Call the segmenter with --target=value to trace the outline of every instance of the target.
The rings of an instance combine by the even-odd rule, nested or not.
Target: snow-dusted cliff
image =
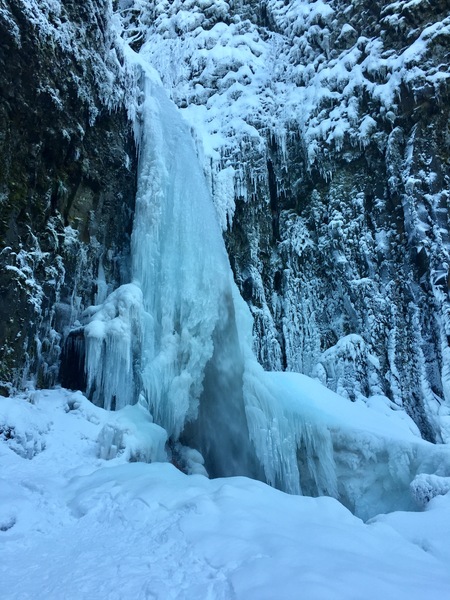
[[[170,2],[121,2],[127,40],[138,48],[144,41],[151,48],[152,60],[168,90],[192,127],[223,228],[236,280],[255,317],[255,348],[265,368],[297,371],[319,377],[327,386],[352,399],[382,393],[410,413],[428,440],[449,440],[450,369],[448,280],[449,256],[448,240],[449,136],[448,124],[450,22],[446,3],[421,0],[372,3],[367,1],[215,2],[186,0]]]
[[[132,76],[125,63],[113,22],[112,6],[106,0],[91,0],[81,3],[27,0],[0,2],[0,390],[0,394],[32,385],[49,386],[59,381],[59,363],[63,339],[82,309],[105,296],[108,290],[129,279],[129,248],[136,181],[136,150],[125,106],[134,89]],[[76,380],[73,373],[65,385],[73,385]]]
[[[4,598],[223,598],[298,598],[298,591],[315,598],[443,597],[449,585],[450,395],[449,226],[449,18],[445,0],[344,1],[142,0],[3,0],[0,9],[0,377],[0,411],[0,571]]]

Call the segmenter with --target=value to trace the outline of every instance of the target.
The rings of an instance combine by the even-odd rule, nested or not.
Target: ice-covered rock
[[[450,490],[450,477],[443,477],[438,475],[426,474],[418,474],[410,484],[411,493],[414,499],[421,508],[425,507],[434,497],[447,494]]]

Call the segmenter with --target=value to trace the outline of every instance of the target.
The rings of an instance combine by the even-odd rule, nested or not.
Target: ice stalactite
[[[129,404],[133,404],[136,393],[136,364],[141,346],[142,315],[142,293],[138,286],[131,283],[120,287],[109,295],[102,305],[92,307],[85,312],[84,318],[88,321],[84,328],[85,354],[85,370],[88,394],[95,403],[107,409],[119,409]]]

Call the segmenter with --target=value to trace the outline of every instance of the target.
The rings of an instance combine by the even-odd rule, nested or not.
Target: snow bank
[[[400,512],[380,516],[365,524],[332,498],[310,498],[285,494],[264,484],[242,477],[210,480],[200,475],[187,476],[168,463],[128,463],[126,450],[108,461],[98,457],[98,439],[103,427],[115,421],[127,422],[129,447],[135,447],[149,423],[138,406],[113,414],[92,405],[79,393],[57,390],[37,392],[32,405],[26,398],[4,398],[0,407],[12,426],[40,419],[51,426],[45,431],[46,447],[30,460],[17,454],[5,440],[0,440],[0,570],[4,600],[87,600],[91,598],[177,600],[204,598],[246,600],[296,600],[300,595],[317,600],[360,598],[378,600],[382,597],[404,600],[445,597],[450,585],[448,540],[450,533],[450,494],[433,498],[424,512]],[[333,418],[340,412],[337,406]]]

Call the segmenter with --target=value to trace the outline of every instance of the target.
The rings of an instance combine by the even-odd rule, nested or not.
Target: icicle
[[[145,125],[140,160],[140,169],[135,221],[132,239],[133,275],[135,282],[142,289],[144,310],[149,316],[144,334],[144,352],[142,358],[142,380],[144,393],[156,420],[175,438],[179,436],[187,419],[195,418],[202,389],[204,370],[214,351],[213,334],[220,316],[220,308],[229,286],[229,265],[216,216],[196,154],[189,128],[182,120],[173,103],[169,101],[159,83],[147,75],[145,101],[142,108],[142,117]]]
[[[92,308],[85,313],[84,318],[88,321],[84,328],[85,346],[85,367],[87,379],[87,390],[93,401],[107,409],[118,409],[135,402],[135,380],[133,364],[141,344],[142,316],[142,295],[140,289],[132,284],[122,286],[113,292],[101,306]]]

